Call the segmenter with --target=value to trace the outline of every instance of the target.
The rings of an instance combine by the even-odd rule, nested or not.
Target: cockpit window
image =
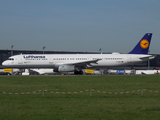
[[[9,58],[9,60],[14,60],[14,58]]]

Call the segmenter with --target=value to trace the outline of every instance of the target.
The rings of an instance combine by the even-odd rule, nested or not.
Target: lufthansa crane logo
[[[148,40],[144,39],[142,41],[141,39],[140,46],[144,49],[145,49],[149,47],[149,43]]]

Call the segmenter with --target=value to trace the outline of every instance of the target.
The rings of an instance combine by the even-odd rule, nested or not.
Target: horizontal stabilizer
[[[144,61],[152,59],[156,57],[155,55],[150,55],[152,56],[143,57],[139,58]]]

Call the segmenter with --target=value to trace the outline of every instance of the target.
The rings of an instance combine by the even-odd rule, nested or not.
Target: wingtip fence
[[[20,94],[18,95],[23,94],[32,94],[42,92],[42,97],[44,97],[45,92],[48,92],[58,94],[73,94],[86,92],[90,92],[90,96],[92,96],[92,92],[104,93],[109,94],[127,94],[131,93],[140,92],[141,90],[141,96],[143,96],[143,92],[145,91],[155,93],[160,93],[160,91],[156,91],[144,89],[134,90],[134,91],[120,92],[110,92],[102,91],[91,89],[81,91],[73,92],[57,92],[50,90],[45,90],[44,89],[40,90],[31,92],[18,93],[4,92],[0,91],[0,93],[5,94],[12,94],[16,95]]]

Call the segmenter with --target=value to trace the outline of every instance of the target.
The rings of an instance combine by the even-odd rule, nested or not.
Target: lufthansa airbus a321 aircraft
[[[117,53],[109,54],[24,54],[16,55],[9,57],[9,59],[3,62],[2,65],[9,68],[16,68],[20,69],[33,68],[53,68],[54,70],[54,72],[73,72],[76,74],[83,74],[82,69],[89,68],[96,68],[122,66],[130,65],[149,60],[150,59],[152,59],[156,56],[150,55],[148,55],[148,52],[152,35],[152,33],[148,33],[144,35],[144,36],[134,48],[132,51],[127,54],[121,54]]]

